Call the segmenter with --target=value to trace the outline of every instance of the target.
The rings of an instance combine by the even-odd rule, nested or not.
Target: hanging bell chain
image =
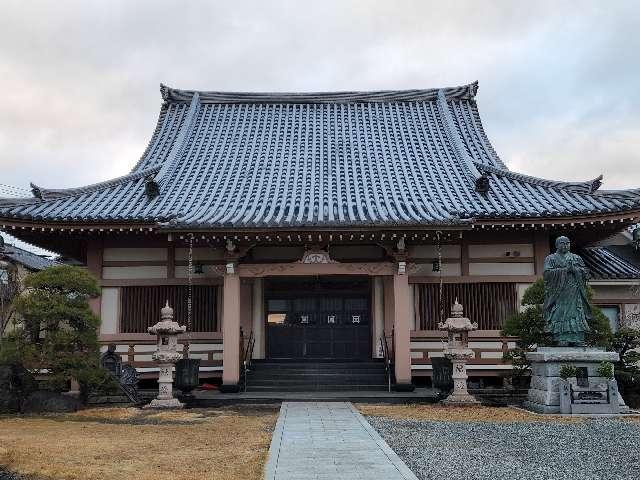
[[[187,311],[187,340],[185,344],[185,351],[184,358],[189,358],[190,342],[190,335],[192,331],[192,308],[193,286],[193,244],[194,238],[193,234],[190,234],[189,242],[188,261],[188,288]]]
[[[442,252],[441,238],[442,232],[437,230],[436,234],[437,242],[438,270],[439,274],[439,322],[444,322],[444,312],[443,289]]]

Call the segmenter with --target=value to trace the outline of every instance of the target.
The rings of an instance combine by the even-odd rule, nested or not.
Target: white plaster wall
[[[594,299],[625,299],[634,300],[640,303],[640,298],[636,295],[635,295],[631,285],[627,284],[619,285],[603,285],[596,282],[592,282],[591,285],[594,295]],[[635,303],[633,300],[628,303]]]
[[[444,348],[444,346],[443,342],[427,341],[412,341],[411,344],[411,348],[414,349],[427,349]]]
[[[384,331],[384,289],[382,277],[374,277],[373,280],[373,337],[373,346],[372,350],[375,358],[382,358],[383,354],[379,343]]]
[[[438,257],[437,249],[437,245],[417,245],[408,247],[409,256],[413,258],[423,258],[432,259]],[[461,254],[461,245],[442,245],[441,252],[443,258],[460,258]]]
[[[167,266],[137,266],[135,267],[103,267],[102,275],[103,279],[144,279],[163,278],[167,278]]]
[[[120,289],[106,287],[102,288],[101,297],[101,323],[100,332],[104,334],[114,334],[119,332],[119,307]]]
[[[253,354],[254,359],[265,359],[265,319],[264,310],[263,287],[263,278],[256,278],[253,283],[252,296],[253,294],[252,317],[252,327],[255,340],[255,344]]]
[[[223,249],[205,248],[193,248],[193,261],[220,260],[224,259],[224,253]],[[175,260],[180,261],[188,261],[188,248],[175,248]]]
[[[483,359],[501,359],[504,357],[503,356],[502,352],[481,352],[480,357]]]
[[[415,270],[410,274],[417,276],[432,276],[436,277],[440,276],[440,272],[434,272],[433,267],[431,263],[425,264],[415,264]],[[461,265],[458,263],[443,263],[441,268],[443,276],[461,276]]]
[[[534,263],[488,263],[481,262],[477,263],[469,263],[469,275],[535,275],[535,268]]]
[[[502,342],[479,341],[470,341],[468,345],[470,349],[471,348],[478,348],[483,349],[481,348],[492,349],[501,349],[502,347]]]
[[[134,346],[134,350],[136,353],[141,352],[155,352],[157,348],[158,347],[154,344],[155,345],[136,345]]]
[[[512,252],[510,256],[513,256],[513,252],[519,252],[519,257],[534,257],[534,248],[532,244],[495,244],[477,245],[471,244],[469,247],[469,258],[476,258],[505,257],[507,252]]]
[[[202,265],[203,273],[193,273],[192,278],[205,278],[220,277],[221,275],[219,272],[219,265]],[[175,278],[188,278],[188,266],[175,266]]]
[[[522,311],[526,308],[522,305],[522,299],[526,290],[533,284],[529,283],[519,283],[521,284],[517,284],[517,296],[518,306],[521,312]]]
[[[166,261],[168,257],[167,248],[105,248],[103,251],[103,261]]]

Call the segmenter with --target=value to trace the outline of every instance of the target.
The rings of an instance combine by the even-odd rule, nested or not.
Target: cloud
[[[438,87],[480,80],[479,105],[487,133],[504,161],[513,169],[548,178],[576,181],[605,173],[605,188],[640,187],[640,93],[640,68],[635,58],[640,48],[639,24],[635,2],[575,2],[518,2],[336,1],[310,2],[296,1],[180,2],[123,0],[106,2],[43,2],[4,1],[0,26],[0,87],[4,97],[0,118],[0,182],[24,186],[31,182],[59,188],[93,183],[126,173],[139,159],[153,130],[160,105],[159,82],[179,87],[215,90],[293,91]]]

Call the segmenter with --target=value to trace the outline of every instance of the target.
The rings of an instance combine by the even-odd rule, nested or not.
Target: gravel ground
[[[606,479],[619,480],[640,478],[640,423],[614,419],[587,420],[577,423],[534,422],[526,423],[510,423],[419,421],[370,416],[368,420],[393,449],[420,479],[455,480],[513,479],[526,480],[595,480]]]

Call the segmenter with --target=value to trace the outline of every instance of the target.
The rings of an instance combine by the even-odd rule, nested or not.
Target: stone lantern
[[[177,351],[178,335],[185,332],[186,328],[173,321],[174,312],[167,301],[166,305],[161,311],[161,320],[153,326],[148,328],[149,333],[157,336],[157,349],[152,355],[152,359],[159,365],[159,392],[158,397],[149,404],[146,408],[181,408],[185,405],[177,399],[173,397],[172,389],[173,379],[173,366],[183,355]]]
[[[438,324],[439,329],[448,331],[448,341],[444,351],[444,356],[451,360],[453,368],[453,381],[454,389],[450,396],[445,399],[443,403],[448,404],[467,404],[478,403],[476,399],[468,393],[467,386],[467,381],[468,377],[466,367],[468,360],[474,357],[474,352],[468,346],[468,335],[470,331],[477,330],[478,326],[477,323],[473,323],[467,318],[463,316],[463,306],[456,300],[451,310],[451,317]]]

